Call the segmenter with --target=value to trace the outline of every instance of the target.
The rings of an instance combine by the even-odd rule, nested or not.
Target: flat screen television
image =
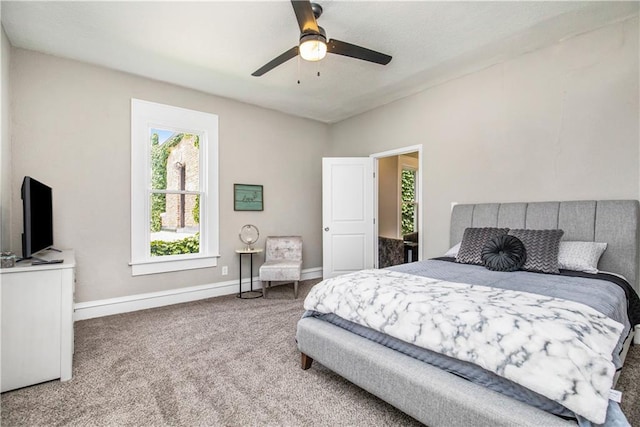
[[[22,246],[22,258],[27,259],[31,258],[34,254],[53,245],[52,189],[46,185],[26,175],[23,180],[21,191],[23,203],[23,223]]]

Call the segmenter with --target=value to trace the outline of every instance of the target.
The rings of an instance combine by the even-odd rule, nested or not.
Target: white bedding
[[[305,301],[305,309],[325,313],[333,313],[345,319],[439,353],[476,364],[558,402],[576,413],[596,423],[604,423],[609,393],[615,372],[611,354],[620,336],[623,326],[586,305],[561,299],[518,291],[448,282],[386,270],[366,270],[326,280],[313,288]]]

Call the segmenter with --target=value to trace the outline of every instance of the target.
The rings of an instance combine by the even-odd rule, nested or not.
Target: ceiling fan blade
[[[285,52],[272,60],[254,72],[251,76],[261,76],[267,72],[289,60],[294,57],[298,55],[298,51],[299,47],[295,45],[294,47]]]
[[[312,8],[310,0],[291,0],[292,5],[294,10],[301,34],[312,33],[320,33]]]
[[[391,61],[392,57],[388,55],[355,45],[335,39],[330,39],[327,44],[327,51],[330,53],[346,56],[358,59],[385,65]]]

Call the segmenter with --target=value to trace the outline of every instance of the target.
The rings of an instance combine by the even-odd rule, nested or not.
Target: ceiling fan
[[[320,17],[323,11],[322,7],[316,3],[312,3],[308,0],[291,0],[292,4],[301,33],[298,46],[295,46],[272,60],[254,72],[251,76],[261,76],[267,72],[300,54],[302,58],[308,61],[318,61],[324,58],[327,52],[385,65],[391,61],[392,57],[388,55],[335,39],[327,39],[325,30],[317,24],[316,20]]]

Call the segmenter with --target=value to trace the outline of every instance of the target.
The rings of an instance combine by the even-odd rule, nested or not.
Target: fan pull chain
[[[297,64],[298,78],[297,83],[299,86],[301,82],[300,79],[300,61],[301,63],[300,55],[298,55],[297,58]]]

